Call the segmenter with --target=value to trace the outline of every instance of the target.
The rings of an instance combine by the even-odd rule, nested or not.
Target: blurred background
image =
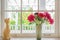
[[[27,18],[29,14],[32,14],[36,12],[43,12],[48,11],[51,15],[54,20],[54,24],[51,25],[47,23],[43,23],[42,28],[42,40],[59,40],[58,36],[59,38],[60,36],[60,30],[59,32],[60,28],[60,24],[59,26],[60,22],[59,24],[60,20],[59,22],[60,18],[60,15],[59,17],[60,14],[58,13],[60,13],[59,9],[60,11],[60,5],[59,4],[60,0],[0,0],[0,36],[2,39],[2,32],[5,26],[4,21],[5,18],[10,18],[10,22],[9,26],[10,28],[11,40],[21,40],[19,39],[24,40],[36,40],[36,24],[35,23],[31,24],[30,25],[27,19]]]

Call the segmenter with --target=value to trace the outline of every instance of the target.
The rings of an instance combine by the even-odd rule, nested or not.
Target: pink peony
[[[32,15],[29,15],[28,18],[29,22],[30,22],[34,21],[34,17],[35,19],[34,15],[30,14]]]
[[[51,19],[51,17],[49,13],[47,12],[45,12],[45,13],[47,19]]]
[[[54,22],[54,20],[53,19],[49,19],[50,24],[53,24]]]
[[[38,17],[43,18],[45,17],[45,14],[41,13],[38,13]]]

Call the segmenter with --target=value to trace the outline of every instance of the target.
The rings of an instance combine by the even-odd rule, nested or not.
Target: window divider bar
[[[19,13],[21,11],[21,35],[22,33],[22,0],[21,1],[21,10],[19,10]]]
[[[38,13],[39,11],[39,0],[38,0],[37,4],[38,2]]]
[[[31,11],[29,10],[4,10],[4,12],[22,12],[20,13],[25,12],[36,12],[38,11],[36,10]],[[51,12],[55,12],[55,10],[39,10],[38,12],[42,12],[46,11]]]

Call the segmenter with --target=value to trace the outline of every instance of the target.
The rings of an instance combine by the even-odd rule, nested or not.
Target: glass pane
[[[55,10],[55,0],[41,0],[39,1],[40,5],[39,3],[40,9],[41,10]]]
[[[22,33],[36,33],[36,24],[34,23],[30,24],[28,20],[27,19],[28,15],[32,14],[30,13],[35,13],[33,12],[22,12]],[[45,23],[43,23],[42,28],[42,33],[48,33],[46,34],[51,33],[55,33],[55,23],[54,21],[54,24],[52,25]],[[55,21],[55,14],[54,12],[49,12],[54,20]]]
[[[20,29],[21,25],[20,26],[21,22],[21,18],[20,20],[21,14],[20,12],[6,12],[5,18],[10,18],[10,25],[11,33],[20,33]]]
[[[28,15],[29,15],[33,12],[22,12],[22,33],[35,33],[35,25],[36,27],[35,23],[31,24],[29,22],[27,19]]]
[[[38,0],[22,0],[22,10],[37,10],[38,8]]]
[[[55,12],[49,12],[51,16],[54,20],[54,23],[50,25],[51,24],[43,23],[42,28],[42,33],[48,33],[46,34],[51,33],[55,33]]]
[[[21,8],[21,0],[6,0],[5,5],[5,9],[8,10],[20,10]]]

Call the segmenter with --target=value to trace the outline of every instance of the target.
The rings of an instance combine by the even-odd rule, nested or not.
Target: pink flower
[[[53,19],[49,19],[50,24],[53,24],[54,22],[54,20]]]
[[[52,24],[54,23],[54,21],[51,17],[51,15],[47,12],[43,12],[45,13],[35,13],[35,15],[31,14],[28,16],[28,20],[29,22],[33,22],[35,20],[41,21],[42,22],[46,20],[48,20],[49,23]],[[40,19],[39,20],[39,18],[40,18]],[[42,20],[42,18],[43,18],[43,19]]]
[[[45,12],[45,13],[47,19],[51,19],[51,17],[49,13],[47,12]]]
[[[32,15],[29,15],[28,18],[29,22],[30,22],[34,21],[34,17],[35,19],[34,15],[30,14]]]
[[[38,17],[43,18],[46,16],[42,13],[38,13]]]

